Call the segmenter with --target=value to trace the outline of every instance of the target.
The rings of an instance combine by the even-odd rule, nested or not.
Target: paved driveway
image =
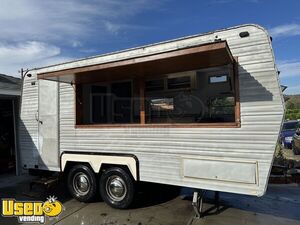
[[[79,202],[73,199],[66,193],[62,184],[57,185],[47,193],[42,187],[34,187],[33,191],[29,191],[29,182],[33,177],[17,177],[10,175],[0,176],[0,197],[4,198],[12,197],[18,200],[45,200],[48,195],[56,195],[63,204],[65,209],[58,219],[47,220],[46,224],[83,225],[95,224],[104,225],[159,225],[179,225],[184,224],[201,225],[205,224],[210,225],[229,225],[250,224],[275,225],[279,224],[284,225],[292,224],[295,225],[300,224],[300,215],[299,211],[300,203],[300,188],[296,185],[275,185],[269,186],[267,194],[261,198],[230,194],[224,193],[220,193],[221,206],[218,213],[210,203],[212,199],[213,193],[208,192],[205,205],[206,215],[203,219],[198,220],[193,218],[194,214],[191,205],[191,197],[189,196],[183,200],[179,192],[190,193],[191,191],[187,189],[182,189],[170,186],[149,184],[145,183],[141,185],[137,201],[134,208],[126,210],[120,210],[112,209],[100,200],[96,202],[87,204]],[[0,224],[19,224],[15,218],[6,218],[0,217]]]

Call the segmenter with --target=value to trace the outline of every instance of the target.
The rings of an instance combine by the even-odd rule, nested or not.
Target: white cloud
[[[300,35],[300,24],[291,23],[291,24],[280,25],[269,29],[269,32],[272,37],[283,37],[296,36]]]
[[[60,62],[71,59],[72,58],[60,56],[61,51],[59,47],[47,44],[42,42],[32,41],[27,42],[23,42],[14,44],[6,44],[0,43],[0,58],[1,72],[4,71],[8,74],[12,75],[17,76],[17,72],[21,67],[28,68],[33,68],[38,66],[47,65]]]
[[[284,78],[293,77],[299,77],[299,81],[300,79],[300,61],[294,60],[289,60],[287,61],[282,61],[278,63],[278,67],[280,71],[280,77]]]
[[[135,0],[130,0],[126,1],[120,0],[50,0],[1,0],[0,15],[0,73],[5,73],[14,75],[21,65],[26,68],[37,63],[41,65],[46,62],[50,63],[59,62],[58,60],[70,59],[63,50],[66,47],[76,48],[77,52],[94,51],[90,46],[84,46],[88,42],[89,38],[97,37],[99,41],[109,39],[111,35],[119,35],[121,30],[138,29],[143,29],[143,27],[134,26],[130,24],[130,18],[147,10],[158,9],[162,2],[167,1]]]
[[[30,62],[32,58],[39,59],[47,58],[50,57],[55,56],[60,54],[60,48],[45,43],[34,41],[30,41],[22,43],[18,43],[14,45],[10,44],[11,45],[0,44],[0,59],[1,63],[3,63],[7,64],[12,62],[11,59],[12,57],[14,62]]]
[[[121,28],[121,26],[119,24],[113,23],[109,21],[105,21],[104,24],[104,25],[107,30],[108,31],[114,34],[117,34]]]
[[[79,41],[74,40],[74,41],[71,42],[71,44],[73,48],[77,48],[82,46],[82,43]]]
[[[1,30],[0,35],[0,39],[8,39],[16,41],[32,40],[49,41],[76,40],[94,34],[100,30],[106,29],[106,31],[114,33],[121,28],[120,23],[126,25],[126,20],[131,17],[145,10],[152,9],[157,6],[158,1],[142,0],[131,0],[127,1],[117,0],[90,0],[86,1],[76,0],[48,0],[44,1],[36,0],[1,0],[0,15],[0,24]]]

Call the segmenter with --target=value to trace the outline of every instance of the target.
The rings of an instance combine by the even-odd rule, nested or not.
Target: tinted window
[[[168,81],[168,89],[175,89],[186,88],[190,88],[191,84],[191,77],[187,76],[183,76],[185,77],[169,78]]]
[[[156,91],[163,90],[164,88],[164,80],[162,79],[158,79],[160,80],[156,80],[146,81],[145,87],[146,91]]]
[[[234,114],[235,108],[235,101],[234,97],[218,97],[220,98],[215,98],[211,99],[210,109],[211,117],[214,121],[223,122],[227,122],[232,121],[234,120],[235,112]]]
[[[214,71],[199,71],[195,77],[183,75],[184,76],[169,77],[165,76],[165,88],[159,91],[153,92],[149,91],[149,88],[146,88],[145,97],[145,105],[146,123],[204,123],[227,122],[235,122],[235,99],[234,88],[227,82],[229,78],[227,68],[222,69],[223,71],[218,72],[221,76],[210,76],[210,74],[215,74]],[[224,82],[217,88],[213,85],[208,85],[206,80],[210,78],[214,82]],[[217,70],[222,70],[218,68]]]
[[[296,130],[298,125],[298,122],[287,122],[283,124],[283,126],[282,130]]]

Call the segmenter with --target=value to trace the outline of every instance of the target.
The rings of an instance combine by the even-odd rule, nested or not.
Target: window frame
[[[82,98],[82,92],[82,87],[77,87],[81,85],[76,85],[75,88],[75,128],[241,128],[240,111],[240,102],[239,83],[238,62],[236,57],[235,62],[231,64],[232,66],[233,79],[232,80],[234,84],[235,110],[235,122],[226,122],[204,123],[151,123],[146,123],[145,106],[145,84],[148,79],[140,78],[137,80],[139,88],[140,108],[140,123],[116,124],[82,124],[82,103],[78,100]],[[191,88],[193,88],[193,79],[191,75]],[[152,78],[151,80],[159,79],[159,76]],[[136,81],[132,81],[132,88],[134,83]],[[169,77],[173,78],[172,76]]]
[[[150,81],[161,80],[163,81],[163,89],[159,90],[157,90],[147,91],[145,86],[145,94],[146,92],[153,93],[158,93],[164,91],[170,92],[174,91],[189,90],[195,89],[197,85],[196,82],[196,73],[191,73],[189,70],[187,75],[185,72],[181,73],[170,74],[159,76],[154,76],[153,78],[149,78],[145,79],[145,84],[146,86],[146,82]],[[190,79],[190,87],[185,87],[175,88],[173,89],[168,87],[168,80],[171,79],[177,78],[181,78],[182,77],[189,77]]]
[[[89,114],[90,122],[94,124],[95,124],[93,116],[93,111],[92,113],[93,105],[93,97],[95,96],[99,96],[99,94],[97,93],[92,93],[92,86],[101,86],[106,87],[107,91],[108,90],[110,89],[108,85],[109,84],[103,83],[100,84],[98,83],[94,84],[89,85],[89,105],[90,103],[89,108]],[[106,112],[107,114],[108,110],[106,107]]]

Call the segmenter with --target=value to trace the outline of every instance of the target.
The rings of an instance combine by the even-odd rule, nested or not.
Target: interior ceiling
[[[38,79],[43,79],[69,83],[90,83],[111,80],[127,79],[131,77],[145,77],[158,76],[164,74],[180,72],[218,66],[226,65],[234,62],[234,59],[226,42],[227,41],[221,41],[183,49],[146,56],[117,61],[84,67],[75,68],[52,72],[38,74]]]

